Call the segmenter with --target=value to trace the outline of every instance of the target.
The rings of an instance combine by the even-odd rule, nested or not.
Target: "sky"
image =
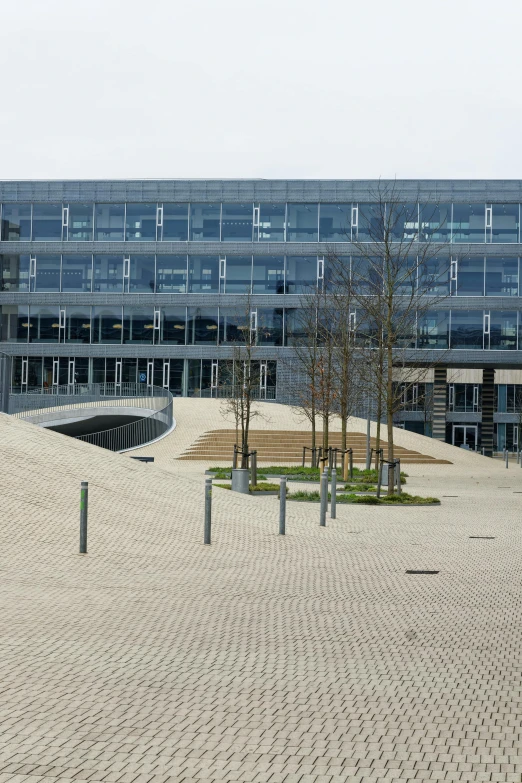
[[[3,0],[0,21],[0,63],[2,79],[0,118],[0,179],[95,178],[316,178],[332,179],[401,178],[522,178],[522,56],[521,52],[522,4],[519,0],[312,0],[88,0]]]

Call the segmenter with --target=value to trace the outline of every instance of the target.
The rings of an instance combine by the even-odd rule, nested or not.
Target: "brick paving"
[[[141,452],[155,455],[155,465],[144,465],[0,414],[4,478],[0,500],[0,620],[0,783],[70,783],[81,780],[103,783],[229,782],[372,783],[383,781],[522,781],[521,544],[522,470],[401,432],[396,435],[401,445],[452,460],[452,465],[408,465],[408,490],[442,497],[441,508],[379,508],[338,506],[338,519],[318,527],[319,507],[288,503],[287,537],[277,536],[278,498],[246,498],[216,488],[212,547],[202,545],[203,465],[175,459],[204,430],[228,426],[214,401],[182,400],[176,402],[177,430]],[[78,556],[79,481],[90,481],[89,555]],[[302,429],[304,423],[274,404],[265,427]],[[406,569],[439,569],[438,575],[406,575]],[[495,539],[469,539],[470,535],[490,535]]]

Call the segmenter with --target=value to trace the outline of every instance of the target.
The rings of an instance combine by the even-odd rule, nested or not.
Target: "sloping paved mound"
[[[521,718],[520,671],[522,585],[521,548],[522,470],[464,453],[455,465],[418,465],[409,483],[414,491],[441,495],[444,504],[435,508],[388,508],[338,507],[338,519],[320,529],[317,506],[288,503],[287,537],[277,536],[278,498],[252,498],[214,489],[214,539],[211,547],[202,546],[202,480],[138,462],[0,415],[2,490],[0,494],[0,783],[145,783],[289,781],[349,781],[463,779],[513,780],[522,770],[519,723]],[[89,556],[78,556],[79,482],[90,481]],[[407,575],[407,569],[439,571],[431,575]]]

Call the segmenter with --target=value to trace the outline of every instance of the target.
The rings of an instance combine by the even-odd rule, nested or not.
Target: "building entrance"
[[[476,450],[478,441],[478,429],[477,425],[453,425],[453,437],[452,441],[453,445],[459,447],[462,445],[466,445],[472,450]]]

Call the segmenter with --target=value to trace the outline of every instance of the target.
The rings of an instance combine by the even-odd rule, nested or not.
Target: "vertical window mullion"
[[[287,230],[288,212],[288,202],[285,202],[285,211],[284,232],[284,242],[286,243],[287,241],[288,229]]]

